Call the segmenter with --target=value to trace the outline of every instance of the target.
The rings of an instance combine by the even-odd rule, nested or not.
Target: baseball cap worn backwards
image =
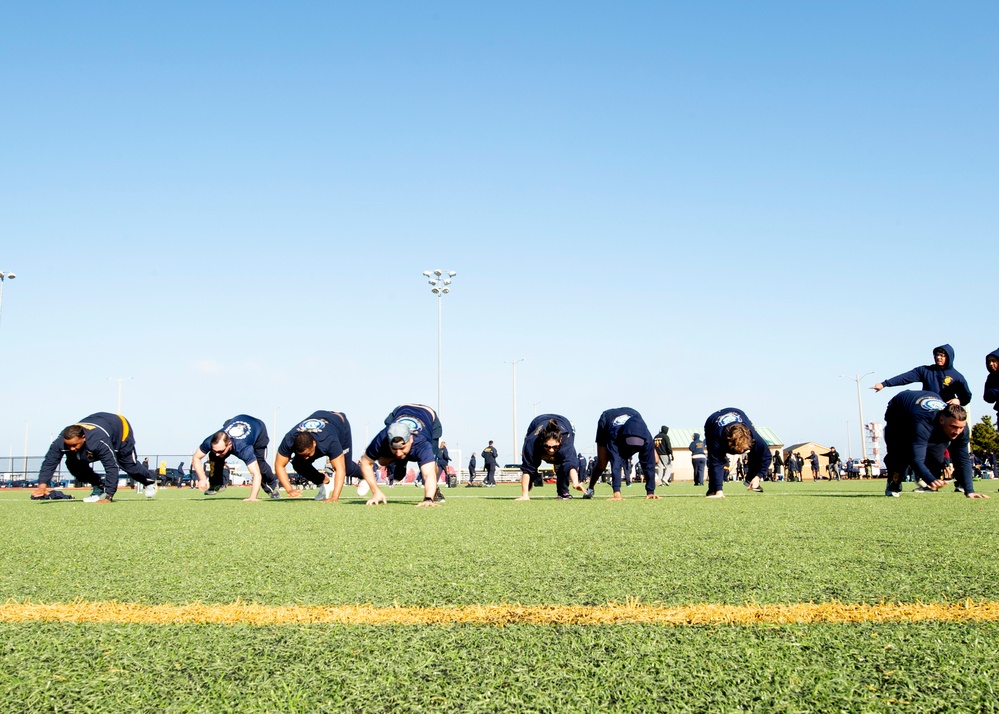
[[[388,428],[388,438],[390,444],[400,439],[404,443],[410,440],[412,432],[409,426],[401,422],[393,422]]]

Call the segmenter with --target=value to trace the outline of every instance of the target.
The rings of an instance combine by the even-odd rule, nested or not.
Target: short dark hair
[[[941,410],[940,414],[941,418],[946,418],[950,420],[961,421],[967,421],[967,411],[962,405],[948,404],[945,409]]]
[[[293,440],[293,449],[296,454],[302,454],[305,452],[316,443],[314,437],[310,434],[306,432],[301,432],[296,434]]]
[[[62,435],[63,440],[76,439],[85,438],[86,432],[82,426],[78,424],[75,424],[68,426],[63,430]]]
[[[231,437],[224,430],[220,430],[214,434],[210,443],[212,447],[220,443],[224,444],[225,446],[229,446],[231,443]]]

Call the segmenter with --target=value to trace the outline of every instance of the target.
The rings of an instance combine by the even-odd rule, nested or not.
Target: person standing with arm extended
[[[885,388],[905,385],[920,382],[923,390],[935,393],[945,402],[965,406],[971,401],[971,393],[964,376],[953,367],[955,353],[950,344],[944,344],[933,349],[934,364],[921,366],[877,383],[870,388],[877,392]]]

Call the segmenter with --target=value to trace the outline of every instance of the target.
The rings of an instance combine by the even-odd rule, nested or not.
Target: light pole
[[[133,379],[132,377],[119,377],[115,378],[106,378],[110,381],[116,381],[118,385],[117,396],[117,414],[121,415],[122,389],[122,382]]]
[[[440,418],[442,402],[442,300],[444,295],[449,293],[452,280],[456,275],[456,271],[444,271],[440,269],[423,271],[423,276],[427,277],[432,293],[438,297],[438,347],[437,384],[438,388],[437,409],[438,418]]]
[[[515,459],[517,452],[517,444],[518,440],[517,425],[517,411],[516,388],[516,365],[520,362],[524,362],[523,358],[509,362],[512,366],[512,403],[513,425],[513,448],[512,453]]]
[[[863,379],[875,373],[872,371],[858,376],[852,377],[840,375],[843,378],[851,380],[856,382],[858,406],[860,423],[860,434],[861,438],[860,442],[861,462],[867,459],[866,445],[864,431],[864,420],[860,384]]]
[[[7,271],[0,271],[0,319],[2,319],[2,309],[3,287],[4,283],[7,278],[12,280],[16,278],[15,273]]]

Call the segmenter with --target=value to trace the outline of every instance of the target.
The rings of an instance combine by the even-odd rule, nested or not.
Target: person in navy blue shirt
[[[371,441],[360,460],[360,470],[366,480],[374,478],[374,464],[386,466],[389,478],[396,482],[405,479],[407,463],[416,462],[424,481],[425,499],[416,506],[434,506],[444,502],[444,498],[437,486],[437,464],[442,426],[434,410],[427,406],[418,404],[404,404],[394,409],[385,420],[386,425]]]
[[[986,355],[986,366],[988,374],[986,379],[983,397],[984,401],[993,404],[997,414],[997,425],[999,425],[999,348]]]
[[[597,456],[596,465],[583,498],[592,498],[597,481],[606,466],[610,463],[613,495],[611,500],[622,500],[621,483],[627,465],[635,454],[639,454],[640,464],[645,475],[646,499],[659,499],[655,492],[655,479],[657,459],[656,445],[648,427],[639,413],[632,408],[623,407],[605,410],[599,418],[596,432]]]
[[[748,452],[747,473],[749,491],[762,492],[761,481],[768,472],[772,458],[765,440],[757,432],[745,412],[733,407],[714,412],[705,422],[705,439],[708,456],[707,463],[709,484],[707,498],[723,498],[724,469],[728,462],[729,455],[740,455]]]
[[[215,495],[226,487],[223,477],[224,468],[227,457],[233,454],[243,461],[252,477],[251,494],[245,501],[256,501],[261,485],[273,500],[281,497],[278,492],[278,481],[266,460],[266,449],[270,441],[264,422],[252,416],[241,414],[226,421],[220,430],[205,438],[192,457],[192,470],[197,476],[199,489],[205,489],[205,495]],[[210,474],[206,479],[203,460],[207,455],[210,465]]]
[[[984,494],[975,493],[969,447],[970,436],[967,426],[967,413],[963,406],[945,403],[934,391],[903,391],[889,401],[885,415],[884,435],[886,448],[885,463],[888,473],[885,495],[898,498],[906,469],[911,468],[918,483],[917,492],[936,491],[946,484],[940,479],[948,450],[955,472],[956,480],[968,498],[989,498]]]
[[[92,485],[92,493],[82,500],[88,503],[111,503],[117,491],[120,472],[124,472],[137,482],[143,484],[145,497],[152,498],[157,490],[155,480],[147,468],[136,460],[134,433],[129,422],[121,415],[101,412],[90,415],[79,422],[66,427],[52,443],[40,467],[38,485],[32,496],[42,496],[48,494],[48,486],[61,460],[65,457],[68,471],[78,481]],[[90,464],[100,460],[104,470],[103,479],[95,473]]]
[[[700,434],[695,432],[689,445],[693,470],[693,480],[695,486],[700,486],[704,484],[704,476],[706,459],[707,459],[705,442],[701,438]]]
[[[875,384],[871,389],[878,392],[885,388],[905,385],[920,382],[923,390],[935,393],[945,402],[967,406],[971,399],[971,392],[963,375],[954,368],[954,350],[948,343],[933,349],[934,364],[918,367]]]
[[[363,475],[352,457],[352,440],[350,423],[344,413],[322,410],[314,412],[286,433],[278,448],[275,463],[276,475],[291,499],[301,497],[301,491],[292,487],[286,467],[290,463],[298,475],[319,486],[315,500],[330,503],[338,503],[347,478],[356,478]],[[365,478],[371,494],[367,505],[374,505],[386,501],[372,474],[370,479]],[[333,473],[332,481],[325,473],[316,469],[312,463],[321,458],[327,458]]]
[[[528,501],[535,481],[540,479],[538,468],[542,462],[551,463],[555,467],[557,497],[561,500],[570,499],[569,486],[580,491],[585,491],[578,478],[578,456],[574,446],[574,430],[570,422],[563,416],[554,414],[543,414],[533,419],[529,426],[523,445],[521,469],[522,495],[515,501]]]

